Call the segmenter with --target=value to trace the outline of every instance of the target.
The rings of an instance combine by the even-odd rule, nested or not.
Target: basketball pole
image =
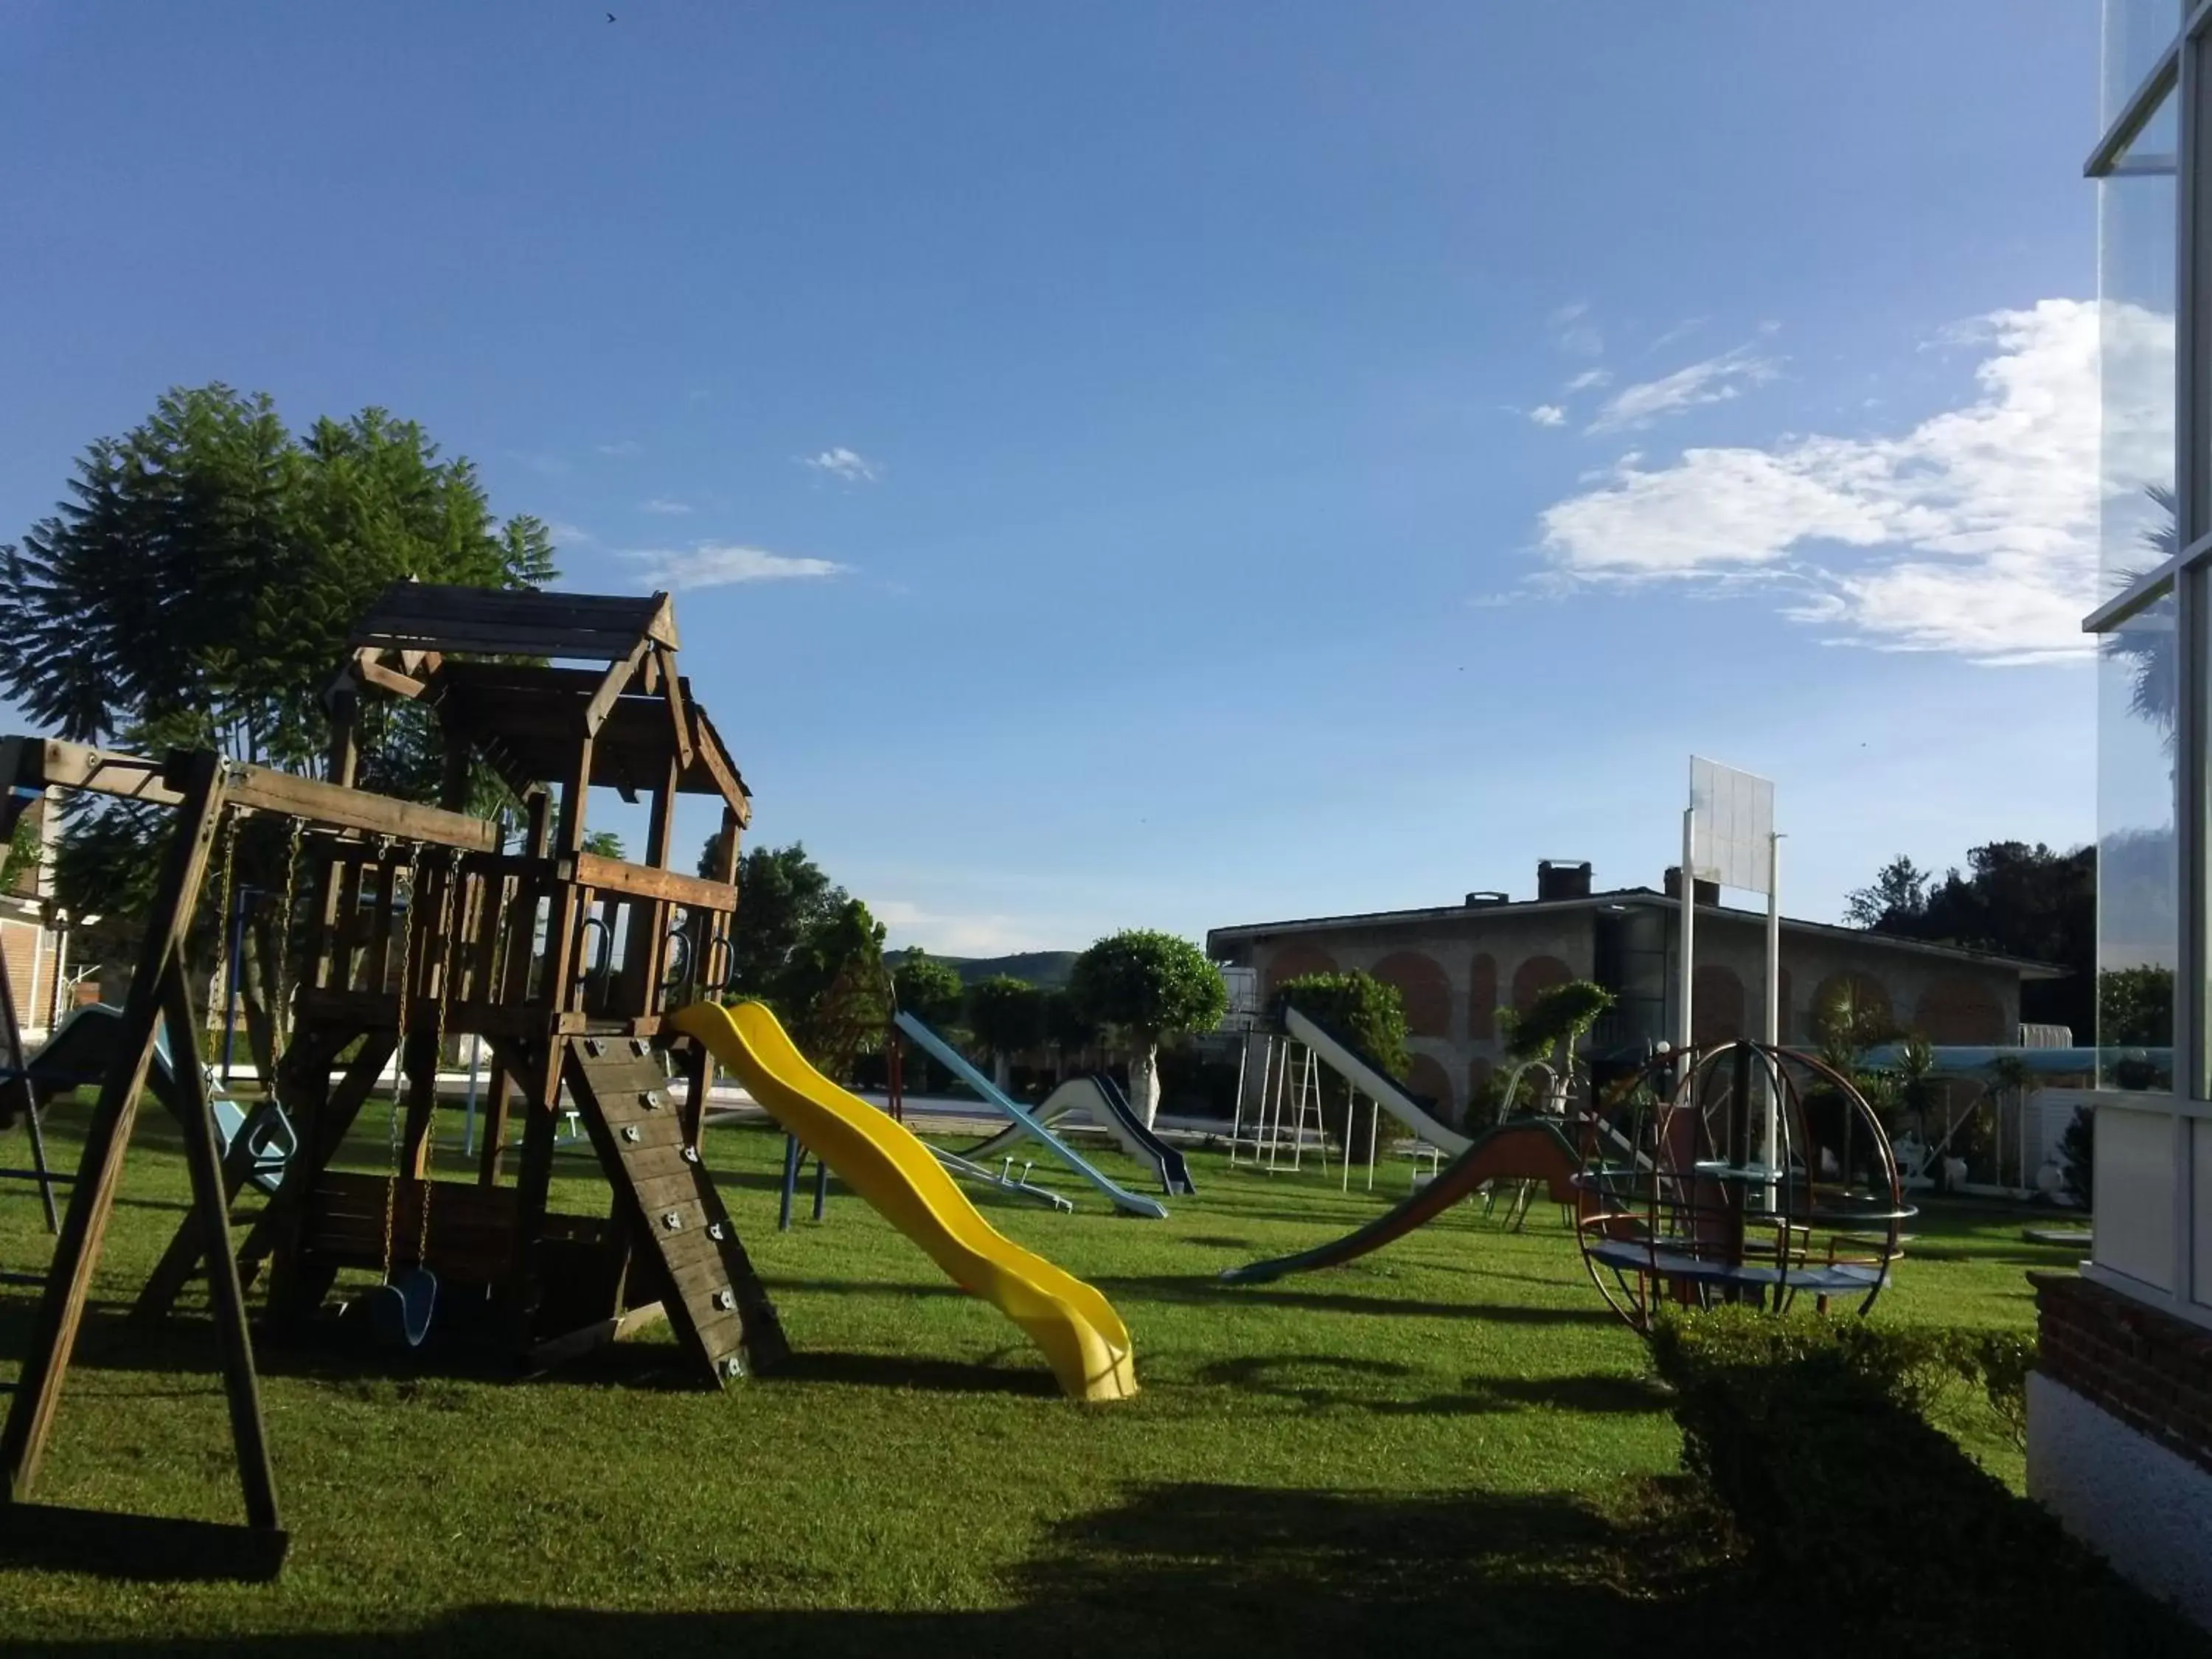
[[[1682,848],[1680,885],[1680,956],[1677,1045],[1678,1052],[1686,1054],[1692,1047],[1696,881],[1693,865],[1695,806],[1686,807],[1682,820]]]

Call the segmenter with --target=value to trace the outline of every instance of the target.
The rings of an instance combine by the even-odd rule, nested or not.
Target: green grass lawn
[[[1725,1562],[1697,1515],[1667,1509],[1680,1442],[1639,1341],[1607,1310],[1548,1206],[1516,1236],[1466,1206],[1376,1257],[1264,1287],[1219,1286],[1218,1268],[1331,1237],[1403,1194],[1406,1167],[1383,1170],[1375,1195],[1192,1157],[1200,1191],[1164,1223],[1118,1217],[1079,1185],[1073,1217],[985,1198],[993,1224],[1104,1290],[1133,1329],[1140,1395],[1089,1407],[1059,1398],[1040,1358],[990,1306],[962,1296],[866,1206],[834,1188],[827,1221],[774,1231],[781,1137],[763,1128],[713,1130],[706,1151],[797,1352],[787,1368],[720,1395],[690,1389],[664,1331],[550,1378],[517,1383],[465,1366],[368,1363],[319,1349],[263,1352],[264,1394],[293,1553],[275,1585],[160,1584],[0,1571],[0,1640],[52,1650],[285,1651],[313,1635],[319,1651],[699,1652],[1366,1652],[1387,1644],[1514,1655],[1634,1643],[1644,1652],[1698,1647],[1731,1595]],[[127,1172],[98,1287],[37,1496],[53,1502],[230,1519],[240,1513],[210,1325],[193,1310],[149,1340],[119,1318],[184,1209],[172,1125],[149,1109]],[[1960,1211],[1933,1216],[1877,1318],[2028,1326],[2027,1267],[2065,1265],[2069,1252],[2019,1243],[2019,1213]],[[0,1262],[43,1267],[49,1249],[33,1195],[0,1194]],[[605,1209],[605,1188],[587,1156],[564,1154],[556,1204]],[[0,1291],[0,1351],[12,1376],[32,1294]],[[1963,1438],[2015,1481],[2018,1456],[1961,1409]],[[73,1167],[76,1117],[63,1107],[52,1130],[58,1157]],[[374,1168],[384,1131],[375,1111],[354,1160]],[[1103,1152],[1100,1162],[1134,1186],[1136,1167]]]

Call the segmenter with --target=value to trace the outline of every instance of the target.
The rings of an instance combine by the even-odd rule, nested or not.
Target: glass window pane
[[[2174,757],[2177,669],[2174,601],[2170,592],[2100,641],[2098,757],[2099,820],[2098,929],[2099,1081],[2104,1087],[2170,1087],[2172,981],[2177,941]]]
[[[2128,98],[2181,28],[2186,0],[2106,0],[2102,15],[2101,125],[2108,125]]]
[[[2177,141],[2176,100],[2170,96],[2123,160],[2121,173],[2100,183],[2100,337],[2101,418],[2100,459],[2103,501],[2100,542],[2100,599],[2111,597],[2173,551],[2173,430],[2177,191],[2172,166]]]

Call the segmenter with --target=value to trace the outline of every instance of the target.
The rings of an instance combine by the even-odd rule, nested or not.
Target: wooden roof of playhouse
[[[718,796],[743,823],[750,819],[749,793],[726,745],[675,666],[678,640],[670,595],[623,596],[452,586],[406,581],[392,585],[362,618],[352,635],[342,684],[372,686],[433,706],[449,738],[463,741],[501,771],[512,787],[569,779],[585,740],[591,741],[589,783],[615,788],[629,798],[673,786],[680,793]]]

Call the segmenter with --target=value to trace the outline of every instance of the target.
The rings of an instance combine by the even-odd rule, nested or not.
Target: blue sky
[[[757,792],[757,840],[800,840],[909,942],[963,953],[1084,944],[1103,932],[1450,902],[1472,887],[1528,891],[1540,856],[1589,857],[1602,884],[1654,881],[1672,855],[1692,750],[1775,778],[1791,911],[1825,919],[1893,853],[1941,865],[1998,836],[2078,842],[2093,833],[2094,672],[2071,623],[2094,601],[2094,197],[2079,168],[2097,130],[2096,8],[2036,0],[1802,6],[890,3],[131,7],[31,2],[0,13],[0,541],[49,508],[84,441],[133,423],[165,386],[217,380],[272,393],[292,422],[381,404],[478,461],[496,505],[561,526],[567,586],[616,592],[675,586],[689,670]]]

